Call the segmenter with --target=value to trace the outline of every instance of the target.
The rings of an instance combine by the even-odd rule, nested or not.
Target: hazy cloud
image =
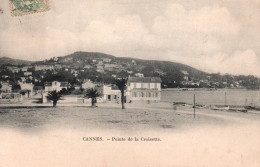
[[[258,59],[254,51],[253,51],[249,49],[248,50],[242,51],[235,51],[233,54],[229,55],[225,53],[218,53],[212,57],[208,57],[203,59],[204,65],[200,67],[204,70],[208,70],[213,73],[217,73],[219,72],[223,74],[227,73],[231,74],[240,75],[253,75],[260,76],[259,74],[260,68],[260,64]],[[196,65],[198,62],[193,63]]]
[[[63,56],[79,50],[86,51],[104,52],[118,56],[127,56],[139,58],[176,61],[193,66],[206,71],[239,74],[251,74],[260,75],[259,64],[259,55],[260,49],[258,45],[260,39],[258,31],[260,26],[260,7],[256,5],[258,1],[250,1],[244,2],[240,0],[236,2],[232,0],[223,0],[215,1],[205,0],[198,3],[179,1],[172,2],[167,0],[158,2],[154,0],[150,1],[144,0],[135,1],[123,0],[99,1],[59,0],[51,1],[51,10],[48,12],[18,17],[11,17],[9,12],[5,12],[0,15],[0,56],[8,56],[16,58],[35,60],[40,60],[56,56]],[[5,11],[9,10],[8,1],[1,1],[0,5]],[[238,68],[244,63],[245,69]]]

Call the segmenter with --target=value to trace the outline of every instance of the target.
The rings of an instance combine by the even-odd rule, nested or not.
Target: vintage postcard
[[[0,167],[68,167],[81,166],[104,167],[260,167],[260,161],[260,8],[260,0],[96,0],[0,0],[0,155]]]

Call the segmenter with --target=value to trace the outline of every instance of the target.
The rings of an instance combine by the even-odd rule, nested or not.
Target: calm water
[[[189,90],[185,91],[169,89],[165,89],[163,90],[162,91],[162,101],[173,102],[183,102],[191,104],[193,104],[194,93],[195,94],[196,102],[197,104],[208,105],[225,105],[225,92],[226,94],[226,101],[227,105],[242,105],[240,106],[252,104],[256,106],[260,106],[260,91],[248,90],[227,89],[211,90],[213,91],[207,90]]]

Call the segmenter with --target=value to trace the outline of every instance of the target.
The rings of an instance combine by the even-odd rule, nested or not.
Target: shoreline
[[[219,91],[223,90],[221,91],[228,90],[233,90],[248,91],[260,91],[260,89],[255,89],[239,88],[163,88],[160,90],[165,91]]]
[[[52,107],[52,103],[42,104],[30,104],[26,103],[28,104],[0,104],[0,109],[27,109],[54,108],[67,108],[65,107],[79,108],[83,107],[88,108],[98,108],[117,109],[121,109],[121,104],[113,103],[98,103],[97,102],[96,107],[92,107],[90,103],[80,103],[82,104],[74,103],[68,103],[66,104],[62,103],[58,103],[56,107]],[[173,111],[177,111],[188,110],[193,111],[194,108],[192,104],[178,104],[174,105],[173,103],[165,101],[160,101],[162,102],[150,103],[141,102],[133,103],[125,103],[126,110],[127,108],[146,109],[155,109],[163,111],[164,110]],[[228,112],[234,112],[249,113],[260,114],[260,111],[256,109],[247,109],[246,106],[240,105],[228,105],[229,109],[221,109],[225,105],[219,105],[205,106],[207,105],[202,106],[198,104],[196,104],[196,111],[199,111],[206,110],[209,112],[214,112],[218,111],[219,112],[223,111]],[[213,107],[221,108],[217,109]]]

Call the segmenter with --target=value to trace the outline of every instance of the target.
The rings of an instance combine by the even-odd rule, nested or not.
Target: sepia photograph
[[[0,167],[77,167],[81,166],[98,167],[260,167],[260,0],[83,0],[1,0],[0,7]]]

